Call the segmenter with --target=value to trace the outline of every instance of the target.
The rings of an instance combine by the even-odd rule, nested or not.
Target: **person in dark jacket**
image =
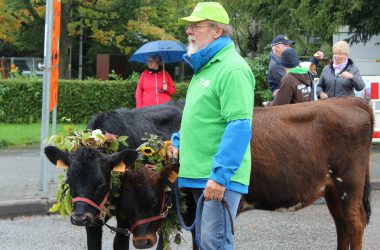
[[[310,78],[308,74],[308,69],[299,66],[300,63],[298,55],[295,49],[291,48],[287,48],[283,53],[281,59],[281,64],[284,68],[287,73],[281,80],[279,89],[273,101],[268,104],[268,106],[282,105],[286,104],[299,103],[303,102],[310,101],[311,83]]]
[[[354,64],[352,60],[348,58],[349,52],[349,46],[347,42],[343,41],[339,41],[333,45],[333,60],[330,64],[325,66],[321,74],[317,87],[317,95],[319,99],[326,99],[330,97],[356,96],[354,90],[359,91],[363,90],[365,88],[365,84],[361,76],[358,68]]]
[[[287,38],[287,36],[280,34],[274,38],[271,45],[272,47],[272,51],[270,55],[270,62],[268,68],[268,80],[271,91],[275,96],[275,92],[280,86],[280,82],[282,78],[286,73],[281,63],[281,56],[283,51],[291,47],[295,42]],[[320,60],[324,58],[324,53],[321,51],[317,51],[310,60],[314,64],[318,67]]]

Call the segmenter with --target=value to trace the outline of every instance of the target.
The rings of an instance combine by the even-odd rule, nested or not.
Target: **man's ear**
[[[217,26],[214,30],[213,34],[213,38],[216,39],[217,39],[222,36],[223,32],[223,28],[221,26]]]
[[[111,161],[112,167],[114,171],[124,172],[127,168],[127,167],[131,167],[135,162],[138,156],[138,154],[136,150],[132,150],[129,149],[125,150],[124,150],[115,154],[111,157]]]
[[[44,151],[46,155],[50,162],[57,166],[59,168],[67,169],[70,166],[71,162],[71,158],[70,153],[69,153],[58,148],[54,146],[47,146]]]

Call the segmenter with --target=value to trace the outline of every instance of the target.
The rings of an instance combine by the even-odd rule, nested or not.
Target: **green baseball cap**
[[[205,20],[209,20],[225,24],[229,24],[229,18],[228,14],[220,3],[216,2],[202,2],[197,4],[192,13],[190,16],[181,18],[178,21],[178,23],[183,24],[190,22],[197,22]]]

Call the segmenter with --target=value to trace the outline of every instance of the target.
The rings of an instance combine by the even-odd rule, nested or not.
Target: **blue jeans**
[[[227,210],[226,212],[226,218],[223,218],[223,209],[225,209],[219,201],[213,200],[205,201],[203,209],[201,225],[201,242],[202,246],[199,248],[202,250],[215,250],[219,249],[234,250],[234,241],[233,236],[231,230],[231,224]],[[229,205],[234,225],[236,216],[239,203],[241,198],[241,194],[230,190],[226,190],[224,196]],[[198,202],[198,200],[203,191],[202,189],[193,189],[193,195],[196,202]],[[227,233],[224,232],[225,228],[224,225],[225,221],[227,224]],[[226,243],[224,246],[224,235],[226,235]]]

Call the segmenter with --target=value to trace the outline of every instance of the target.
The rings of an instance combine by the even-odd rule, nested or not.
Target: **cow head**
[[[73,211],[71,215],[71,221],[74,225],[83,226],[88,226],[93,224],[100,213],[99,209],[106,200],[111,188],[111,172],[113,168],[123,163],[127,166],[131,166],[137,158],[137,152],[133,150],[125,150],[111,155],[103,153],[100,149],[82,147],[72,153],[65,152],[53,146],[49,146],[45,148],[45,153],[48,158],[53,164],[62,163],[68,167],[67,176],[67,181],[70,187],[70,194],[73,199],[74,204]]]
[[[122,204],[126,205],[122,209],[126,211],[126,215],[130,224],[130,229],[133,234],[133,243],[135,247],[140,249],[145,248],[149,248],[155,245],[157,241],[156,233],[165,218],[160,217],[168,208],[168,203],[172,204],[170,198],[165,193],[172,175],[178,173],[178,165],[165,166],[161,171],[158,172],[146,167],[142,167],[137,170],[126,171],[123,176],[123,181]]]

